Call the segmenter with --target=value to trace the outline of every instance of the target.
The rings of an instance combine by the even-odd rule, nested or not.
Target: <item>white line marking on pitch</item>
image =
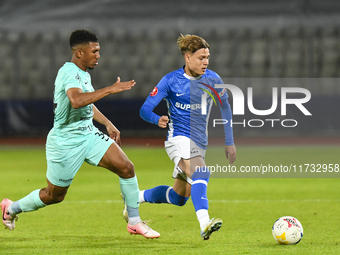
[[[209,203],[273,203],[277,202],[278,203],[297,202],[301,203],[302,202],[310,203],[311,201],[312,203],[319,202],[340,202],[340,199],[304,199],[298,200],[300,199],[291,200],[287,199],[289,200],[209,200]],[[73,200],[69,201],[64,201],[63,203],[91,203],[108,203],[106,204],[115,203],[121,203],[122,205],[123,201],[121,200],[77,200],[71,201]]]

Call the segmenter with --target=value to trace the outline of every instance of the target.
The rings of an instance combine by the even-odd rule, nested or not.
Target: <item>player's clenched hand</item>
[[[168,124],[169,120],[168,116],[161,116],[161,117],[158,122],[158,126],[162,128],[166,128],[167,126],[167,122]]]
[[[227,159],[229,159],[229,163],[232,165],[236,159],[236,146],[234,145],[227,146],[226,144],[225,149],[225,151]]]
[[[113,94],[121,92],[127,90],[129,90],[137,83],[133,80],[125,82],[121,82],[120,79],[120,77],[118,77],[116,83],[115,83],[109,87],[110,89],[110,93]]]

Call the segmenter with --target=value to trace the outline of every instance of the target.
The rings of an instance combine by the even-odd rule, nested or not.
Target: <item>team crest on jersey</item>
[[[158,91],[158,89],[159,88],[155,87],[154,88],[150,94],[150,96],[153,96],[157,95]]]
[[[80,82],[81,80],[81,78],[79,74],[77,72],[77,76],[76,74],[75,79],[79,80]]]

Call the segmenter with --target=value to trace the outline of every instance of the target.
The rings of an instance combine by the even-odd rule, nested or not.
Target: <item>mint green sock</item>
[[[39,195],[40,189],[37,189],[25,197],[19,200],[18,200],[20,208],[23,212],[27,212],[37,210],[46,206],[41,200]]]
[[[124,179],[126,178],[120,178],[119,176],[119,179],[121,191],[125,199],[125,203],[130,207],[134,208],[138,208],[139,206],[139,189],[137,180],[136,175],[135,177]]]

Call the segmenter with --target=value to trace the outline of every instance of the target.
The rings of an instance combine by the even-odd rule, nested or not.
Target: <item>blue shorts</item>
[[[55,186],[66,187],[72,183],[74,177],[84,162],[97,166],[108,149],[114,141],[114,140],[97,129],[89,135],[86,135],[86,139],[72,147],[68,146],[64,148],[55,143],[49,142],[49,137],[48,137],[46,146],[47,168],[46,178]]]

